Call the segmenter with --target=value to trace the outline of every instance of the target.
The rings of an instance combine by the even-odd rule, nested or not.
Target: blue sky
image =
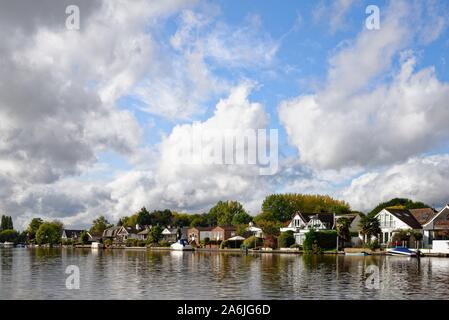
[[[23,14],[20,2],[3,4],[0,13],[0,33],[10,36],[0,49],[1,61],[9,78],[0,89],[0,198],[0,211],[11,214],[22,225],[35,216],[59,219],[70,226],[84,226],[101,213],[114,221],[143,207],[190,212],[205,212],[219,200],[240,200],[251,214],[257,214],[264,197],[275,192],[320,193],[347,201],[353,209],[367,211],[378,203],[394,197],[409,197],[439,208],[449,201],[449,66],[449,4],[444,0],[408,1],[319,0],[315,1],[135,1],[131,2],[73,0],[80,8],[82,22],[79,30],[66,30],[63,20],[65,12],[64,3],[60,2],[34,7]],[[196,128],[204,130],[251,129],[277,129],[279,133],[279,163],[277,173],[261,177],[259,166],[219,165],[188,165],[177,154],[185,147]],[[380,11],[380,30],[368,30],[365,26],[367,5],[377,5]],[[33,99],[23,100],[23,92]]]

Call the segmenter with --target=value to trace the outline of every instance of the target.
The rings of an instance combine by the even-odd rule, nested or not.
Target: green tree
[[[93,225],[90,229],[90,234],[94,236],[101,236],[103,235],[103,231],[113,226],[104,216],[101,216],[94,220],[93,221]]]
[[[61,223],[57,221],[52,221],[54,222],[45,222],[41,224],[36,234],[36,240],[38,244],[45,244],[54,245],[60,243],[61,239],[62,228],[62,224]]]
[[[12,242],[15,244],[17,244],[19,239],[19,235],[17,231],[10,229],[6,229],[0,232],[0,242]]]
[[[170,210],[166,209],[167,210],[156,210],[151,213],[152,225],[167,226],[172,225],[173,214]]]
[[[28,236],[29,240],[34,240],[37,232],[39,228],[44,222],[41,218],[33,218],[30,223],[27,229]]]
[[[373,216],[361,214],[361,218],[359,224],[360,232],[364,237],[364,241],[366,244],[370,244],[371,242],[372,237],[377,237],[381,233],[380,224],[379,220]]]
[[[245,223],[240,221],[246,221],[251,218],[246,212],[243,207],[242,204],[236,201],[219,201],[215,206],[210,209],[209,215],[217,217],[217,224],[221,226],[225,226],[232,225],[234,221],[236,224]]]
[[[0,226],[0,230],[13,230],[13,224],[12,217],[10,216],[2,215],[1,220]]]
[[[87,232],[86,231],[82,231],[82,233],[80,235],[80,240],[82,244],[88,244],[89,242],[89,236]]]
[[[425,208],[430,207],[430,206],[422,202],[415,202],[409,199],[405,198],[395,198],[385,202],[381,203],[376,206],[372,211],[367,214],[370,216],[374,216],[381,211],[386,208],[407,209],[412,209]]]
[[[351,237],[350,236],[350,230],[351,220],[345,217],[341,218],[339,218],[336,223],[336,227],[337,235],[342,241],[339,243],[344,247],[344,243],[350,241]]]
[[[148,210],[144,207],[138,212],[137,211],[137,216],[136,223],[140,226],[151,225],[152,221],[151,220],[151,216]]]
[[[238,212],[233,216],[231,223],[233,226],[244,225],[248,225],[253,219],[247,212],[243,210],[244,211]]]
[[[192,221],[193,215],[180,213],[173,212],[172,222],[174,226],[179,227],[189,227]]]
[[[348,204],[343,201],[337,200],[325,195],[286,194],[274,194],[265,198],[262,204],[262,211],[260,219],[267,220],[285,222],[291,219],[292,215],[298,211],[310,213],[332,213],[341,214],[350,212],[350,208]]]
[[[263,233],[266,235],[274,235],[276,236],[280,234],[280,228],[282,227],[282,223],[277,221],[265,220],[259,218],[261,217],[257,217],[257,219],[255,222],[258,227],[262,229]]]
[[[162,238],[162,228],[158,225],[154,226],[149,230],[147,241],[147,244],[151,244],[158,243]]]
[[[278,246],[281,248],[288,248],[295,244],[295,239],[293,233],[293,231],[289,231],[285,232],[282,232],[278,238],[277,240],[278,242]]]

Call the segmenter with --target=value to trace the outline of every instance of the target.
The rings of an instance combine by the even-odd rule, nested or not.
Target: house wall
[[[398,218],[386,210],[384,209],[378,213],[377,217],[379,221],[382,235],[382,239],[381,243],[386,244],[390,242],[393,235],[393,231],[404,229],[403,230],[411,229],[411,227]]]

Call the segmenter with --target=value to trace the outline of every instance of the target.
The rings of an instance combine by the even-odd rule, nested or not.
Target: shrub
[[[257,247],[259,247],[263,245],[263,240],[264,239],[260,238],[254,236],[252,236],[244,240],[243,244],[248,248],[251,249]]]
[[[278,247],[278,238],[277,238],[273,235],[267,235],[264,240],[264,247],[275,249]]]
[[[162,240],[159,242],[159,246],[164,247],[170,247],[170,243],[168,241]]]
[[[220,245],[220,249],[229,248],[234,248],[232,249],[239,248],[240,248],[243,242],[242,240],[235,240],[237,241],[229,240],[224,240],[226,241],[222,241]]]
[[[332,230],[330,231],[323,231],[317,232],[317,245],[322,249],[335,249],[336,247],[337,235],[336,231]]]
[[[104,239],[103,242],[104,245],[107,246],[111,246],[112,244],[112,240],[110,239]]]
[[[375,241],[372,241],[366,245],[366,247],[373,251],[380,248],[380,245],[377,239],[373,240]]]
[[[283,232],[278,238],[278,246],[281,248],[286,248],[290,247],[295,243],[295,239],[292,231],[286,231],[288,232]]]
[[[126,242],[126,247],[133,247],[137,246],[137,239],[127,239]]]

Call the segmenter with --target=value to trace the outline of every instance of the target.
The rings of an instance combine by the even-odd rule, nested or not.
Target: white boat
[[[14,243],[12,242],[4,242],[3,247],[7,248],[11,248],[14,247]]]
[[[182,251],[192,251],[193,249],[193,247],[192,246],[188,244],[187,240],[183,239],[179,240],[175,243],[174,243],[170,246],[171,250]]]
[[[96,242],[92,242],[91,247],[93,249],[102,249],[104,246],[102,243]]]
[[[396,248],[388,249],[387,252],[392,255],[404,256],[408,256],[413,257],[417,256],[416,252],[413,251],[405,247],[398,247]]]

